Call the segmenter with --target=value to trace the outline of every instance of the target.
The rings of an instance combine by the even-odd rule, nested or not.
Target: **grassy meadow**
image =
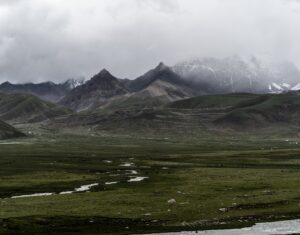
[[[300,217],[300,144],[300,138],[296,137],[290,138],[273,136],[266,136],[222,135],[204,134],[195,138],[163,137],[140,138],[132,136],[100,136],[46,135],[40,138],[29,138],[0,141],[0,196],[0,234],[127,234],[172,231],[239,227],[252,224],[258,221],[269,221]],[[70,194],[59,194],[79,187],[95,183],[99,183],[87,192],[77,192]],[[37,193],[53,193],[49,196],[17,197]],[[146,177],[141,180],[133,181],[138,177]]]

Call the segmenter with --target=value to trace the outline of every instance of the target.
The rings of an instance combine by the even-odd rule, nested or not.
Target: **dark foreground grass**
[[[300,217],[300,149],[298,145],[298,138],[264,138],[256,136],[238,137],[206,135],[202,137],[191,139],[161,138],[105,137],[55,136],[0,142],[0,234],[127,234],[215,228],[228,228],[245,226],[260,221],[281,220]],[[83,184],[100,183],[89,192],[60,195],[59,192],[71,190]],[[50,192],[56,194],[51,196],[20,198],[10,198],[19,195]],[[137,176],[149,178],[139,182],[127,182]],[[116,184],[105,184],[109,182],[119,182]]]

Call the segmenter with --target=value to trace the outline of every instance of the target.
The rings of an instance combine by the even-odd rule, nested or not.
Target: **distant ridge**
[[[36,83],[14,84],[7,82],[0,84],[0,92],[9,93],[20,93],[31,94],[36,96],[42,99],[47,101],[56,102],[66,95],[69,91],[73,89],[77,86],[83,84],[83,79],[75,80],[77,79],[70,79],[66,81],[66,82],[58,84],[51,82]]]

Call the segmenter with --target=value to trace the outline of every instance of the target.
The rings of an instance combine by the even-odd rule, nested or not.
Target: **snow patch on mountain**
[[[269,88],[269,92],[272,93],[278,94],[279,93],[291,91],[296,91],[300,90],[300,83],[297,84],[293,86],[289,84],[285,83],[283,83],[279,84],[274,82],[272,83],[268,86]]]
[[[71,91],[73,89],[84,84],[85,82],[85,78],[80,78],[76,79],[68,79],[65,83]]]

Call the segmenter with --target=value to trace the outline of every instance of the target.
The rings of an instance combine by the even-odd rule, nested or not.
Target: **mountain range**
[[[36,84],[32,83],[20,84],[13,84],[9,82],[8,81],[1,84],[0,85],[0,92],[7,93],[20,93],[31,94],[36,96],[44,100],[53,102],[57,102],[69,92],[77,86],[81,85],[84,83],[83,79],[75,80],[77,79],[70,79],[63,83],[57,84],[53,82],[45,82]]]
[[[161,62],[154,68],[133,80],[116,78],[108,70],[104,69],[87,81],[72,79],[58,85],[52,82],[20,84],[13,84],[6,82],[0,85],[0,119],[9,123],[0,125],[0,132],[19,133],[8,124],[34,123],[41,123],[56,130],[60,129],[87,126],[93,127],[94,130],[148,129],[148,131],[162,129],[174,129],[185,131],[194,131],[198,128],[227,128],[238,129],[242,126],[261,127],[276,123],[282,123],[292,125],[297,125],[299,102],[298,91],[300,87],[300,72],[294,64],[286,62],[276,63],[269,63],[263,62],[253,57],[247,60],[236,56],[223,59],[205,58],[182,62],[170,68]]]
[[[120,79],[115,77],[108,71],[104,69],[86,82],[82,79],[70,79],[65,82],[57,84],[52,82],[19,84],[12,84],[8,82],[0,84],[0,92],[9,93],[24,93],[34,95],[44,100],[62,104],[75,110],[81,110],[106,104],[109,99],[121,96],[148,97],[158,97],[163,98],[169,101],[201,95],[210,94],[223,94],[240,92],[255,93],[259,94],[266,93],[278,93],[290,91],[295,91],[300,89],[300,71],[295,65],[289,62],[268,62],[253,57],[246,59],[236,56],[222,59],[212,58],[204,58],[191,60],[179,63],[171,67],[161,63],[156,67],[143,75],[135,79]]]

